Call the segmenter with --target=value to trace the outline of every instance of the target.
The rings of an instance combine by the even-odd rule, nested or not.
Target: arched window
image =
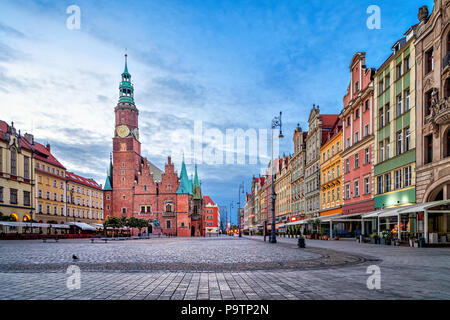
[[[172,212],[172,205],[171,204],[167,204],[166,207],[166,212]]]
[[[447,35],[447,56],[449,56],[450,52],[450,31]]]
[[[445,97],[446,98],[450,97],[450,78],[447,78],[445,81],[444,93]]]
[[[450,157],[450,126],[444,134],[444,139],[443,144],[444,152],[443,157]]]

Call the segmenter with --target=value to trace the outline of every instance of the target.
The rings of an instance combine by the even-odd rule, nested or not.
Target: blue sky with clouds
[[[195,120],[203,120],[203,128],[215,128],[224,133],[226,129],[268,129],[272,118],[282,109],[285,138],[281,141],[280,152],[293,152],[292,133],[297,123],[306,129],[309,111],[313,103],[319,104],[323,113],[339,113],[349,80],[348,66],[355,51],[365,51],[367,66],[377,68],[389,56],[391,47],[417,19],[418,8],[423,5],[433,6],[433,0],[383,1],[288,1],[284,0],[250,1],[95,1],[3,0],[0,15],[0,119],[14,123],[23,132],[33,132],[37,140],[43,143],[50,142],[53,152],[68,169],[104,183],[114,127],[114,110],[118,97],[118,86],[123,68],[124,48],[128,49],[130,71],[135,88],[135,100],[140,112],[140,127],[143,154],[162,169],[168,154],[172,155],[179,171],[182,154],[175,151],[182,142],[174,140],[172,133],[177,130],[193,130]],[[229,206],[230,201],[237,202],[238,184],[244,180],[246,191],[250,190],[251,176],[259,174],[266,165],[264,160],[256,165],[199,165],[199,172],[204,193],[220,204]],[[73,3],[81,8],[81,30],[66,29],[66,8]],[[366,27],[367,7],[377,4],[381,10],[381,30],[371,30]],[[188,165],[189,173],[193,172],[193,165]]]

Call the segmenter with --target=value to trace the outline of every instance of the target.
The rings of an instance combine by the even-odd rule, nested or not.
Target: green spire
[[[193,191],[194,199],[202,199],[202,194],[200,185],[198,177],[197,169],[197,165],[195,165],[195,173],[193,187]]]
[[[190,182],[187,173],[186,166],[184,161],[184,157],[183,155],[182,167],[180,177],[180,182],[179,186],[177,190],[177,193],[183,193],[190,194],[192,193],[192,189],[190,186]]]
[[[105,191],[112,191],[112,173],[113,169],[112,158],[112,154],[110,154],[110,164],[108,168],[108,172],[107,177],[105,183],[105,185],[103,189]]]
[[[127,54],[125,54],[125,66],[124,71],[122,74],[122,80],[119,87],[119,102],[126,102],[134,104],[134,88],[132,84],[131,83],[131,75],[128,71],[127,62]]]

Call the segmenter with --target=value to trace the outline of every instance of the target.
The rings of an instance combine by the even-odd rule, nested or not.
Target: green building
[[[415,49],[414,45],[415,35],[415,25],[405,33],[405,37],[397,41],[392,48],[392,54],[377,71],[374,77],[375,93],[374,126],[375,137],[374,148],[374,205],[375,209],[415,203],[416,202],[415,179],[416,144],[415,137]]]

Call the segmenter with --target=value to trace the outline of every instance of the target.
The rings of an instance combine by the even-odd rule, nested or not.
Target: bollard
[[[298,247],[301,248],[305,248],[305,238],[301,236],[301,237],[298,238]]]

